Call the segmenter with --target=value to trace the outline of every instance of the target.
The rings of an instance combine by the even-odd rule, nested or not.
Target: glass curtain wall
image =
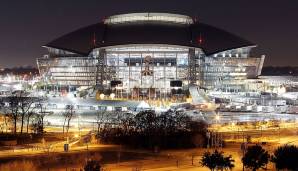
[[[256,75],[258,65],[260,61],[260,58],[250,58],[220,57],[206,57],[203,70],[204,70],[204,75],[203,79],[204,81],[204,86],[209,89],[219,89],[223,91],[232,92],[237,92],[245,90],[245,85],[244,80],[251,75]]]
[[[106,49],[106,56],[108,71],[111,71],[111,80],[116,80],[122,82],[121,88],[127,93],[134,94],[134,89],[141,89],[147,92],[143,94],[149,94],[151,88],[154,94],[165,95],[171,91],[170,82],[174,80],[187,81],[188,79],[188,49],[186,48],[163,47],[145,46],[136,46],[134,47],[130,47],[114,48]]]
[[[95,85],[95,79],[96,67],[97,59],[90,57],[60,57],[56,58],[39,58],[37,61],[39,69],[41,73],[49,84],[69,85],[76,86],[91,86]]]

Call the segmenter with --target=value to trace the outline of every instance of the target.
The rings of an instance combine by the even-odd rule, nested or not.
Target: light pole
[[[207,149],[209,149],[210,145],[210,132],[208,131],[206,132],[207,142]]]
[[[218,114],[216,114],[215,118],[217,125],[219,123],[220,119],[220,115]]]
[[[217,126],[215,137],[215,143],[216,149],[219,145],[219,129],[220,123],[219,123],[221,118],[220,117],[219,113],[218,112],[217,110],[216,112],[215,119]]]
[[[81,137],[81,125],[80,121],[81,119],[81,115],[78,115],[78,127],[77,125],[79,133],[79,137]]]

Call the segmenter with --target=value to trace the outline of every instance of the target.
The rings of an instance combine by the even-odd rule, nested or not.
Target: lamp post
[[[219,125],[220,119],[221,119],[219,114],[217,110],[216,112],[215,119],[217,126],[215,137],[215,141],[216,149],[219,145]]]
[[[81,122],[80,124],[81,120],[81,115],[79,115],[78,118],[78,125],[79,137],[81,137]]]
[[[115,97],[115,94],[113,93],[112,94],[111,92],[110,97],[113,101]]]
[[[206,132],[207,142],[208,140],[207,145],[207,149],[209,149],[210,145],[210,135],[211,135],[209,131]]]
[[[100,94],[100,98],[102,101],[105,97],[105,95],[104,94]]]
[[[220,117],[217,113],[215,117],[216,123],[219,123],[220,119]]]

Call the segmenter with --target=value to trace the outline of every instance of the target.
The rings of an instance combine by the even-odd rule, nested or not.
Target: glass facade
[[[229,58],[231,59],[216,58],[206,57],[205,60],[204,75],[203,79],[205,83],[204,86],[212,88],[210,87],[231,91],[239,91],[244,87],[244,83],[243,80],[248,78],[251,74],[253,78],[254,77],[257,71],[257,66],[259,61],[258,58],[249,58],[237,59]]]
[[[204,81],[203,86],[209,89],[218,89],[224,91],[228,91],[233,92],[242,91],[245,87],[244,80],[248,78],[253,78],[257,77],[257,76],[261,61],[261,58],[253,58],[249,57],[251,47],[243,47],[245,48],[240,48],[222,52],[215,54],[211,56],[204,57],[204,65],[202,71],[203,75],[202,80]]]
[[[132,45],[130,46],[119,46],[102,49],[94,49],[89,56],[83,57],[75,57],[76,54],[67,53],[67,52],[54,50],[49,48],[49,55],[43,58],[37,60],[40,72],[45,80],[49,84],[54,84],[76,86],[94,86],[100,84],[105,89],[117,88],[127,95],[134,94],[135,89],[142,90],[145,92],[152,91],[156,94],[167,94],[173,92],[172,81],[180,81],[183,85],[178,89],[187,90],[190,84],[194,84],[206,89],[220,89],[224,91],[241,91],[245,87],[243,79],[256,77],[260,66],[261,58],[249,58],[250,47],[236,49],[218,53],[211,56],[205,56],[201,49],[177,46],[161,45]],[[103,70],[99,70],[100,59],[102,63]],[[101,78],[99,72],[103,72]],[[103,79],[99,83],[98,79]],[[113,82],[118,83],[113,86]]]
[[[89,57],[61,57],[55,58],[51,57],[49,58],[39,58],[37,61],[39,69],[39,70],[45,81],[49,84],[69,85],[74,86],[91,86],[95,84],[96,67],[97,60],[93,58]]]
[[[189,52],[187,48],[181,48],[145,46],[140,46],[138,47],[114,48],[106,49],[106,65],[108,69],[112,73],[109,73],[111,80],[118,80],[122,82],[122,87],[129,92],[134,88],[157,88],[161,91],[170,91],[170,80],[180,80],[184,82],[188,80],[188,54]]]
[[[161,13],[134,13],[110,16],[98,24],[86,27],[57,39],[45,46],[49,53],[37,61],[40,73],[47,87],[66,87],[67,91],[73,91],[70,89],[85,90],[86,86],[92,90],[96,90],[96,96],[115,98],[153,101],[159,104],[170,102],[185,101],[191,95],[196,103],[205,102],[203,90],[212,90],[236,92],[245,90],[245,79],[250,78],[255,78],[260,75],[265,57],[257,58],[250,57],[250,51],[255,45],[243,39],[208,25],[198,23],[196,19],[185,15]],[[247,47],[234,48],[242,45]],[[153,26],[149,30],[147,26]]]

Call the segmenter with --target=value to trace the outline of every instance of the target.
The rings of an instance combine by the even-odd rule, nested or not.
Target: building
[[[117,97],[137,99],[165,99],[174,97],[179,100],[185,100],[189,94],[189,86],[196,86],[202,89],[213,89],[236,92],[245,90],[244,79],[257,77],[260,73],[265,57],[251,57],[250,52],[256,45],[242,38],[223,30],[200,22],[195,19],[185,15],[162,13],[134,13],[111,16],[96,24],[82,28],[60,37],[43,46],[49,51],[47,55],[37,59],[39,70],[46,84],[72,87],[76,88],[84,86],[96,88],[103,93],[114,92]]]

